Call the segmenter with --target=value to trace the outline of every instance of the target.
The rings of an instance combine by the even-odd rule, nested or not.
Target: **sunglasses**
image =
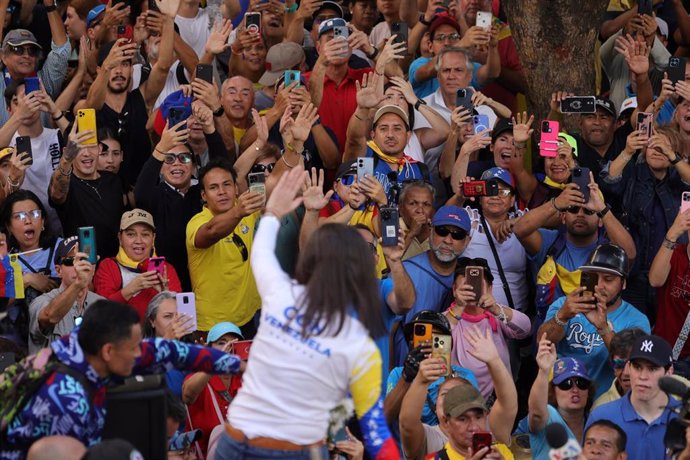
[[[563,381],[556,386],[563,391],[569,391],[575,384],[579,390],[586,390],[591,386],[591,382],[583,378],[579,377],[569,378]]]
[[[512,195],[512,190],[508,189],[499,189],[497,195],[497,196],[502,197],[507,197]]]
[[[262,164],[256,164],[252,166],[251,171],[252,173],[265,172],[271,173],[274,169],[275,163],[270,163],[266,165]]]
[[[22,222],[26,222],[29,217],[32,221],[35,220],[40,219],[42,215],[42,211],[39,209],[35,209],[30,211],[23,211],[17,212],[12,215],[13,218],[18,220]]]
[[[62,257],[60,264],[61,265],[69,267],[72,267],[74,264],[75,257],[72,256]]]
[[[571,214],[578,214],[581,209],[582,209],[585,215],[590,216],[594,215],[596,212],[592,210],[579,206],[571,206],[567,208],[567,212]]]
[[[11,53],[19,56],[26,55],[33,57],[37,56],[39,52],[38,48],[34,46],[18,46],[10,45],[8,48]]]
[[[612,362],[614,369],[622,369],[624,368],[627,361],[627,360],[620,358],[615,358],[611,360],[613,361]]]
[[[174,164],[176,159],[183,164],[188,164],[192,162],[192,155],[189,153],[181,153],[177,154],[171,153],[165,153],[164,164]]]
[[[434,227],[434,232],[439,236],[443,238],[450,234],[453,240],[459,241],[463,240],[467,237],[467,233],[464,229],[451,230],[446,227]]]

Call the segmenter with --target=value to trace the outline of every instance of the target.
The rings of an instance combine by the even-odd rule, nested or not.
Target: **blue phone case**
[[[87,254],[87,259],[91,264],[96,264],[97,260],[97,256],[96,241],[95,231],[94,227],[79,227],[78,232],[79,247],[79,251]]]
[[[28,77],[24,79],[25,89],[25,95],[27,95],[31,93],[31,92],[38,91],[40,88],[39,79],[36,77]]]

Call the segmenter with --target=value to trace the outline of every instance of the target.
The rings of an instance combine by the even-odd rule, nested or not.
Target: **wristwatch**
[[[376,46],[372,45],[373,51],[371,54],[366,54],[366,57],[370,59],[370,60],[374,60],[378,55],[379,54],[379,50]]]
[[[596,212],[596,214],[600,219],[604,217],[608,212],[610,212],[611,207],[607,204],[603,210]]]
[[[681,156],[677,154],[679,153],[675,153],[675,158],[669,162],[673,165],[675,165],[680,162],[682,158],[681,157]]]
[[[55,3],[49,5],[44,3],[45,11],[49,13],[57,10],[57,7]]]
[[[414,105],[415,110],[419,111],[421,105],[427,105],[427,102],[420,98],[419,98],[415,104]]]
[[[432,21],[426,21],[424,15],[425,14],[421,14],[418,20],[419,22],[427,27],[429,27],[430,26]]]
[[[224,115],[224,109],[222,105],[217,109],[217,110],[212,113],[214,117],[219,117],[223,115]]]

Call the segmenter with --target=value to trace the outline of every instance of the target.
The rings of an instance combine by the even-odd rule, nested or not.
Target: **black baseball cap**
[[[61,264],[63,258],[67,257],[77,244],[78,242],[78,236],[71,236],[60,241],[57,246],[55,251],[54,262],[57,266]]]
[[[629,359],[631,361],[640,359],[648,361],[657,366],[664,367],[669,367],[672,363],[672,349],[669,343],[664,339],[656,335],[646,335],[638,338],[633,344]]]
[[[514,126],[511,120],[506,118],[499,118],[493,128],[491,135],[491,140],[493,144],[502,133],[509,131],[512,133]]]

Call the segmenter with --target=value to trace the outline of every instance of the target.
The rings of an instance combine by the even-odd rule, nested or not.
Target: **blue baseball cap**
[[[574,377],[580,377],[590,381],[592,380],[589,375],[585,366],[582,362],[577,359],[569,357],[565,357],[557,360],[554,365],[553,370],[553,383],[557,385],[569,378]]]
[[[514,184],[513,179],[509,171],[499,167],[495,167],[487,170],[482,174],[481,179],[483,180],[492,179],[496,179],[501,181],[513,189],[515,188]]]
[[[192,114],[192,96],[185,96],[181,89],[169,94],[164,100],[162,104],[161,104],[154,120],[154,131],[160,136],[164,130],[167,119],[169,115],[170,108],[175,107],[183,109],[185,118],[189,118]]]
[[[439,226],[448,225],[457,227],[463,229],[467,232],[470,232],[471,226],[471,220],[466,210],[457,206],[447,205],[438,209],[434,215],[432,221],[432,226]]]
[[[347,22],[341,18],[333,18],[325,21],[320,24],[318,32],[319,39],[324,33],[334,29],[336,27],[343,26],[347,26]]]
[[[230,322],[222,322],[213,326],[207,335],[207,339],[206,343],[208,345],[218,340],[223,336],[229,333],[237,335],[240,339],[244,339],[244,338],[239,327],[234,324]]]
[[[106,7],[107,6],[103,4],[99,4],[93,8],[88,12],[86,20],[86,24],[87,28],[91,27],[93,22],[105,11]]]

